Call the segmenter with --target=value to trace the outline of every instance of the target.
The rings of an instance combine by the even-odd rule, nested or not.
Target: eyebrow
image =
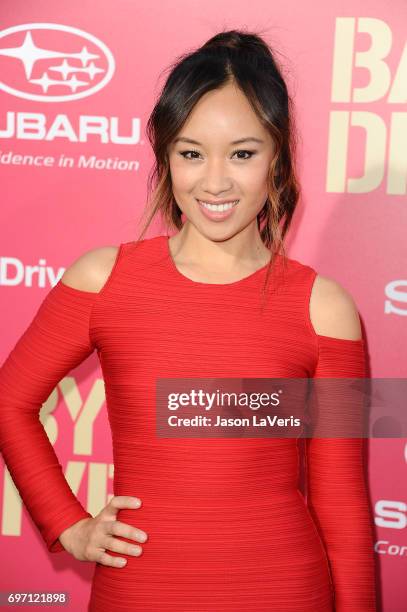
[[[264,144],[264,140],[254,137],[246,137],[231,142],[230,144],[232,145],[236,145],[252,141],[260,144]],[[174,145],[178,142],[182,142],[190,144],[194,144],[200,146],[204,146],[199,142],[195,140],[185,137],[177,137],[174,141]]]

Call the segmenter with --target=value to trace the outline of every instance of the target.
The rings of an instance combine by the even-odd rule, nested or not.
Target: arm
[[[90,316],[98,291],[109,272],[108,263],[112,256],[112,247],[105,247],[85,254],[68,269],[60,281],[48,292],[30,324],[13,348],[0,369],[0,448],[6,465],[23,501],[51,553],[65,550],[57,537],[67,528],[82,519],[92,517],[83,507],[68,485],[55,452],[39,419],[40,408],[60,380],[94,351],[89,332]]]
[[[326,549],[334,590],[336,612],[371,612],[376,610],[375,592],[373,523],[370,514],[368,493],[364,475],[363,450],[365,441],[361,438],[348,438],[326,439],[310,438],[306,440],[307,456],[307,503]],[[314,377],[341,378],[366,378],[366,359],[364,341],[361,335],[359,316],[351,296],[334,281],[318,277],[313,290],[310,303],[311,319],[318,339],[318,359]]]

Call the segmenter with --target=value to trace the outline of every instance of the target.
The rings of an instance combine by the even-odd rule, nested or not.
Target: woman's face
[[[171,144],[168,151],[173,193],[178,206],[192,225],[202,234],[211,239],[220,240],[230,238],[251,225],[257,233],[257,215],[263,207],[267,196],[267,174],[274,155],[273,142],[269,132],[263,127],[243,93],[232,83],[222,88],[206,93],[195,106],[180,132]],[[208,210],[203,203],[232,202],[232,209],[222,211]]]

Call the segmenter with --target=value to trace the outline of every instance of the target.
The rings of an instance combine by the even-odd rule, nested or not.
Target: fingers
[[[127,559],[110,555],[105,551],[112,551],[121,554],[135,556],[140,556],[142,553],[142,547],[136,544],[121,541],[115,536],[120,536],[129,539],[133,539],[139,542],[145,542],[147,539],[147,534],[139,529],[118,521],[107,521],[102,524],[105,535],[102,540],[99,535],[99,543],[94,556],[94,560],[104,565],[116,567],[122,567],[127,563]],[[101,550],[102,546],[105,550]]]
[[[140,556],[142,553],[142,547],[139,545],[121,541],[113,536],[106,536],[105,540],[103,545],[106,550],[112,551],[123,555]]]
[[[130,496],[113,496],[110,501],[106,508],[110,508],[116,510],[126,508],[139,508],[141,505],[141,500],[138,498]]]
[[[141,507],[141,501],[139,498],[128,496],[113,496],[109,502],[102,510],[99,515],[105,520],[107,519],[114,520],[118,514],[119,510],[128,508],[133,509],[137,509]]]
[[[117,514],[120,509],[129,508],[138,509],[141,505],[141,499],[129,496],[113,496],[107,505],[98,516],[93,532],[90,537],[89,545],[87,551],[87,559],[98,562],[103,565],[115,567],[122,567],[127,564],[127,559],[110,555],[107,551],[110,551],[124,555],[139,556],[142,554],[142,547],[137,544],[122,541],[117,537],[120,537],[137,542],[143,543],[147,541],[148,537],[147,533],[142,530],[117,520],[116,519]]]
[[[96,562],[106,566],[113,567],[119,567],[117,568],[124,567],[128,561],[124,558],[118,557],[114,557],[110,555],[104,551],[99,551],[93,560]]]
[[[142,530],[117,520],[115,521],[107,521],[102,524],[106,535],[120,536],[129,539],[133,539],[137,541],[142,543],[146,542],[148,537],[146,532]]]

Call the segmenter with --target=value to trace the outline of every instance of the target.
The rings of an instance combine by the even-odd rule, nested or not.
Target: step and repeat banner
[[[360,314],[369,357],[369,376],[377,378],[405,378],[407,374],[407,215],[406,208],[407,146],[407,49],[406,42],[407,4],[401,0],[388,3],[376,1],[286,2],[209,0],[204,3],[187,1],[91,0],[2,0],[0,7],[0,156],[1,214],[0,237],[1,363],[31,320],[41,301],[73,260],[89,249],[136,239],[147,194],[147,179],[154,160],[145,131],[146,123],[171,63],[183,53],[193,50],[221,30],[246,28],[261,35],[276,53],[294,102],[299,139],[298,169],[303,194],[285,245],[288,255],[339,281],[353,295]],[[41,420],[55,449],[72,490],[91,514],[96,515],[111,498],[114,470],[102,375],[95,353],[59,382],[41,409]],[[406,432],[395,427],[395,434],[369,439],[367,460],[370,500],[375,523],[375,552],[379,590],[378,609],[390,612],[407,610],[407,455]],[[70,610],[85,610],[95,564],[76,561],[68,553],[50,554],[29,516],[3,462],[0,483],[1,509],[0,553],[4,563],[0,579],[0,591],[31,592],[70,592]],[[155,221],[147,236],[165,233],[166,228]]]

